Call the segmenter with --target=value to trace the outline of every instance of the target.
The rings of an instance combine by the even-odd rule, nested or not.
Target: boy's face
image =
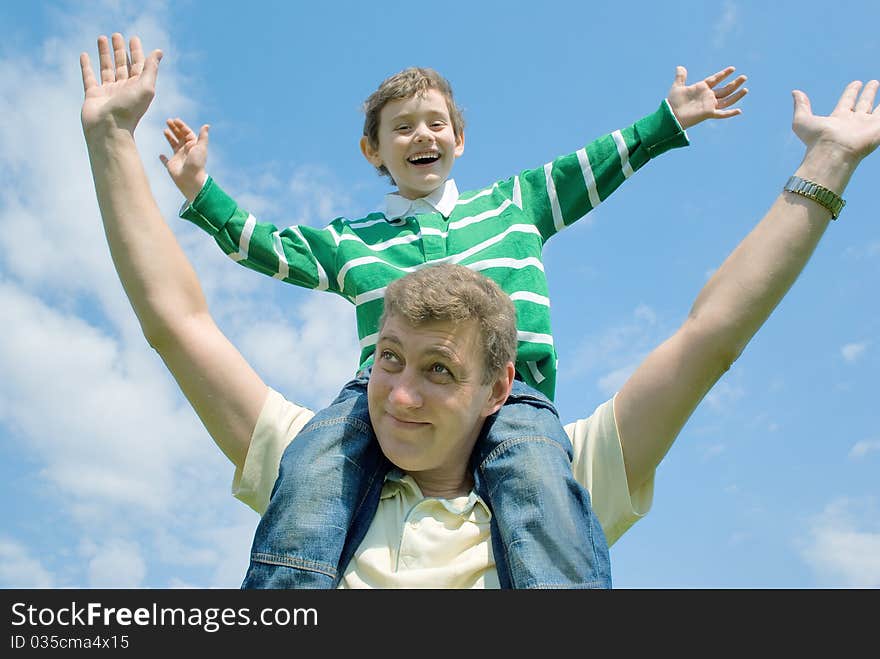
[[[361,138],[361,148],[366,158],[376,167],[383,165],[387,168],[398,187],[399,192],[403,197],[414,199],[426,196],[442,185],[448,177],[456,158],[462,154],[464,149],[464,137],[455,135],[446,100],[442,93],[435,89],[429,89],[424,95],[390,101],[381,109],[378,136],[378,148],[373,148],[366,137]]]

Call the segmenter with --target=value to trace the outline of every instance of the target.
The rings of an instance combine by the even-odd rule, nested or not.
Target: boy
[[[589,495],[571,476],[571,447],[551,401],[555,392],[556,356],[550,327],[548,290],[540,258],[544,242],[596,206],[649,159],[689,141],[684,131],[706,119],[733,117],[742,111],[729,108],[746,94],[743,75],[718,90],[716,86],[735,70],[730,66],[696,84],[686,87],[686,70],[679,66],[671,90],[656,112],[573,153],[477,191],[460,195],[449,173],[464,149],[464,123],[448,82],[432,69],[410,68],[390,77],[367,99],[361,149],[366,159],[398,187],[387,199],[387,209],[356,220],[338,218],[322,229],[304,226],[281,229],[257,221],[220,190],[206,172],[208,126],[203,126],[198,137],[179,119],[169,120],[166,136],[174,152],[171,158],[160,157],[188,202],[181,215],[210,233],[227,254],[248,267],[293,284],[337,293],[356,305],[361,355],[358,375],[329,407],[316,415],[284,454],[269,508],[258,526],[244,587],[334,587],[361,541],[377,505],[382,482],[390,466],[379,449],[370,426],[366,398],[385,286],[407,272],[438,262],[457,262],[493,278],[516,304],[518,332],[517,379],[507,403],[487,421],[471,459],[475,490],[493,510],[490,534],[501,587],[611,587],[607,542],[590,508]],[[423,367],[437,376],[437,386],[456,378],[456,367],[440,354]],[[418,420],[419,400],[400,401],[401,417],[401,429]],[[516,503],[527,498],[541,502],[525,514]]]

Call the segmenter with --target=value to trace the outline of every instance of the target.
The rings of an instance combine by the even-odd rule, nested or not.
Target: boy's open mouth
[[[411,163],[417,165],[428,165],[433,163],[440,159],[440,154],[436,152],[423,152],[414,154],[406,159]]]

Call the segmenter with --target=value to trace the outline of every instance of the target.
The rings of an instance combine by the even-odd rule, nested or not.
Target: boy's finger
[[[748,88],[743,88],[736,93],[732,95],[726,97],[717,101],[717,108],[726,108],[734,104],[745,96],[748,92]]]
[[[207,123],[201,127],[198,138],[198,142],[204,144],[204,146],[207,146],[209,139],[209,133],[210,127]]]
[[[115,81],[115,76],[113,64],[113,57],[109,42],[106,36],[100,35],[97,40],[99,56],[99,66],[102,83],[109,83]]]
[[[742,114],[742,110],[738,108],[734,109],[728,110],[717,110],[713,115],[714,118],[719,119],[724,119],[728,118]]]
[[[170,146],[176,151],[180,148],[181,142],[178,138],[170,129],[166,128],[163,133]]]
[[[181,119],[177,118],[175,122],[179,134],[185,135],[187,140],[192,139],[196,139],[196,135],[192,128]]]
[[[686,85],[687,71],[684,66],[677,66],[676,69],[674,81],[674,84],[682,86]]]
[[[729,66],[711,75],[703,80],[711,87],[713,87],[731,74],[736,68],[732,66]]]
[[[727,84],[723,87],[715,91],[716,98],[723,98],[736,91],[748,78],[744,75],[740,75],[734,80]]]

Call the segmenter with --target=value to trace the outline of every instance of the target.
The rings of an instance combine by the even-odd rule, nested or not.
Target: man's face
[[[456,158],[464,152],[463,134],[456,137],[445,96],[437,89],[429,89],[424,95],[391,101],[381,109],[378,136],[378,148],[374,149],[365,136],[361,141],[361,148],[368,160],[376,167],[383,165],[387,168],[395,182],[401,195],[412,200],[426,196],[442,185],[448,177]]]
[[[393,315],[387,318],[378,338],[374,364],[368,387],[368,398],[371,421],[383,453],[400,468],[415,475],[444,481],[460,478],[466,469],[469,457],[486,417],[497,411],[506,398],[509,386],[502,375],[491,384],[483,384],[483,354],[477,321],[457,323],[438,321],[414,327]]]

